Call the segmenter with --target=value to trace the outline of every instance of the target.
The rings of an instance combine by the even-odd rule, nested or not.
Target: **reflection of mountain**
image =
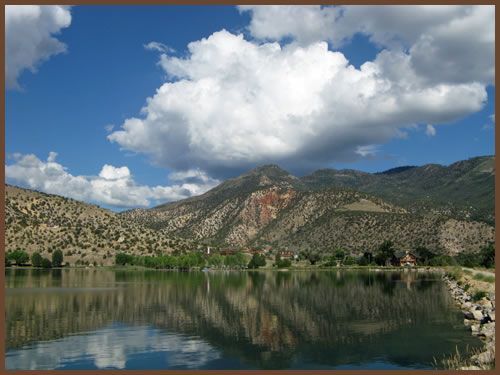
[[[131,325],[149,325],[167,332],[199,337],[228,356],[239,358],[247,367],[284,368],[322,364],[328,366],[368,361],[384,354],[388,360],[403,365],[428,364],[434,356],[453,351],[456,343],[474,343],[463,327],[459,315],[452,307],[450,298],[443,286],[428,275],[415,273],[307,272],[202,273],[101,271],[65,270],[60,274],[47,272],[37,278],[27,271],[19,271],[32,276],[11,278],[7,273],[7,286],[22,289],[7,289],[6,309],[7,315],[7,349],[15,349],[31,342],[59,338],[72,334],[93,331],[115,322]],[[46,289],[23,289],[43,285]]]

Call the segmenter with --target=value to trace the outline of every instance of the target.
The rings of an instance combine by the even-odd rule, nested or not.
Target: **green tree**
[[[42,259],[43,259],[40,253],[36,252],[32,254],[31,258],[31,262],[33,267],[41,267],[42,265]]]
[[[302,250],[301,257],[309,261],[311,265],[315,265],[315,264],[322,259],[321,254],[316,250],[308,249],[303,251]]]
[[[118,265],[125,265],[129,264],[130,266],[132,263],[133,258],[131,255],[124,253],[118,253],[115,257],[115,264]]]
[[[420,262],[424,265],[429,265],[430,261],[437,255],[435,253],[431,251],[427,248],[423,246],[418,246],[415,251],[419,258],[420,258]]]
[[[52,266],[55,267],[60,267],[62,266],[63,258],[63,254],[61,250],[55,250],[52,254]]]
[[[370,264],[368,257],[364,256],[360,256],[362,257],[358,258],[357,263],[358,265],[362,266],[366,266]]]
[[[334,253],[335,258],[340,261],[343,261],[346,255],[345,251],[343,249],[339,248],[337,248]]]
[[[215,254],[208,257],[208,265],[211,267],[216,268],[220,268],[224,263],[224,258],[222,255],[218,254]]]
[[[51,262],[48,258],[43,258],[41,262],[41,266],[44,268],[50,268],[52,267],[52,263]]]
[[[266,265],[266,261],[264,256],[259,254],[254,254],[248,264],[248,268],[255,269]]]
[[[356,264],[356,259],[354,257],[350,256],[346,256],[343,263],[345,265],[352,265]]]
[[[28,253],[24,251],[20,250],[16,250],[8,254],[9,259],[10,261],[14,261],[17,265],[23,265],[29,262],[30,259]]]
[[[384,241],[378,248],[375,256],[375,260],[376,264],[382,266],[387,265],[388,262],[395,256],[395,252],[392,241]]]

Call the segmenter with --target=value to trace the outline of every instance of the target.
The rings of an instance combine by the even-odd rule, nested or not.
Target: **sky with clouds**
[[[299,176],[320,168],[351,168],[374,172],[401,165],[433,163],[447,164],[466,158],[494,153],[494,6],[157,6],[76,6],[6,6],[6,176],[9,183],[79,199],[115,209],[150,206],[203,193],[225,179],[262,164],[275,163]]]

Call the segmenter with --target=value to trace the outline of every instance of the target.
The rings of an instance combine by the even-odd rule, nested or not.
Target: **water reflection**
[[[53,271],[33,270],[8,270],[6,276],[6,301],[7,367],[13,369],[67,368],[338,368],[348,366],[359,368],[377,368],[383,364],[388,368],[427,368],[435,357],[454,352],[456,344],[460,347],[480,345],[479,340],[471,337],[462,324],[460,312],[453,308],[451,299],[438,276],[414,272],[367,272],[345,271],[321,272],[222,272],[214,273],[142,271],[74,270]]]

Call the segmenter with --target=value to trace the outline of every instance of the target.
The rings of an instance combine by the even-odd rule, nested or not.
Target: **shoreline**
[[[468,287],[461,287],[465,280],[459,277],[459,280],[445,273],[442,278],[457,306],[461,309],[464,316],[464,325],[470,328],[471,334],[480,338],[484,344],[480,352],[474,353],[462,363],[455,363],[460,367],[455,370],[490,370],[495,368],[495,293],[490,293],[475,302],[471,295],[467,293]]]

